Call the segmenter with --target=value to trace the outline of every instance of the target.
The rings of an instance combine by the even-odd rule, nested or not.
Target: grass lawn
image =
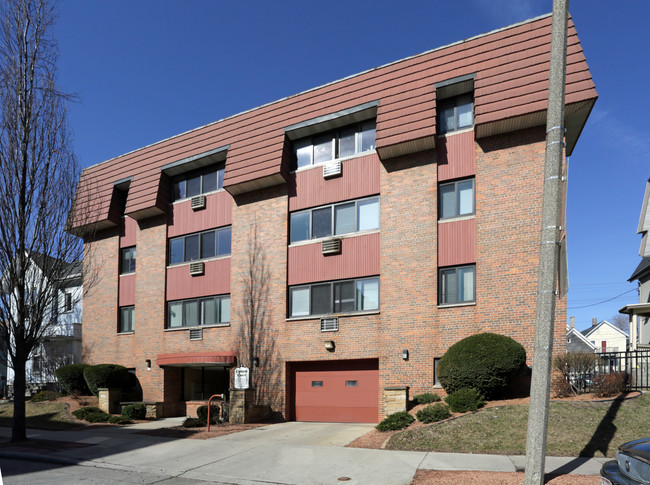
[[[550,402],[547,451],[550,456],[614,457],[618,446],[627,441],[650,436],[650,393],[638,398],[611,402]],[[476,413],[463,416],[457,419],[396,433],[387,444],[386,449],[403,450],[525,455],[528,412],[528,405],[512,405],[483,409]]]
[[[28,401],[26,404],[26,419],[28,428],[52,430],[64,430],[81,427],[79,423],[74,421],[68,416],[66,404],[61,402],[49,402],[33,403]],[[13,418],[13,403],[2,403],[0,406],[0,426],[7,427],[11,427]]]

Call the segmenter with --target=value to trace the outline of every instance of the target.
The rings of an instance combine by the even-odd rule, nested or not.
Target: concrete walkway
[[[28,437],[36,441],[27,446],[15,446],[5,442],[0,449],[0,458],[29,460],[69,465],[77,465],[162,474],[171,477],[200,480],[215,483],[260,484],[329,484],[344,480],[352,484],[409,484],[418,469],[495,471],[515,472],[524,470],[525,456],[515,456],[376,450],[343,447],[348,443],[372,429],[372,425],[357,424],[309,423],[291,422],[276,424],[206,440],[162,438],[139,433],[143,430],[174,426],[181,423],[183,418],[170,418],[162,420],[120,427],[102,427],[73,431],[28,430]],[[546,463],[546,473],[598,475],[602,464],[608,459],[592,459],[548,457]],[[9,439],[11,429],[0,427],[0,440]]]

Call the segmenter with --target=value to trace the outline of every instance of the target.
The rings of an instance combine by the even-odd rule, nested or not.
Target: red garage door
[[[358,360],[298,363],[292,364],[294,404],[294,413],[296,421],[340,422],[363,422],[376,423],[378,419],[378,360]]]

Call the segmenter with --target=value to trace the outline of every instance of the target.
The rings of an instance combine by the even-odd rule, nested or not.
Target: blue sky
[[[552,11],[552,0],[456,0],[452,2],[401,0],[303,2],[293,1],[205,1],[125,0],[111,1],[65,0],[60,3],[55,35],[59,43],[59,86],[78,95],[78,100],[68,111],[76,150],[83,166],[91,165],[174,135],[257,106],[375,67]],[[575,316],[578,329],[590,326],[591,318],[608,319],[624,305],[637,301],[636,284],[626,282],[640,260],[638,253],[640,238],[636,231],[646,181],[650,178],[650,102],[644,94],[650,74],[649,34],[650,2],[639,0],[614,4],[602,0],[572,1],[569,6],[600,97],[570,159],[568,217],[570,291],[568,316]]]

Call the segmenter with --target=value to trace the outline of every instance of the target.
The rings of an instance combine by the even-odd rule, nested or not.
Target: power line
[[[638,291],[637,287],[632,289],[627,291],[616,296],[596,303],[582,306],[574,307],[567,307],[568,310],[578,309],[590,307],[599,305],[616,299],[624,295],[633,291]]]

